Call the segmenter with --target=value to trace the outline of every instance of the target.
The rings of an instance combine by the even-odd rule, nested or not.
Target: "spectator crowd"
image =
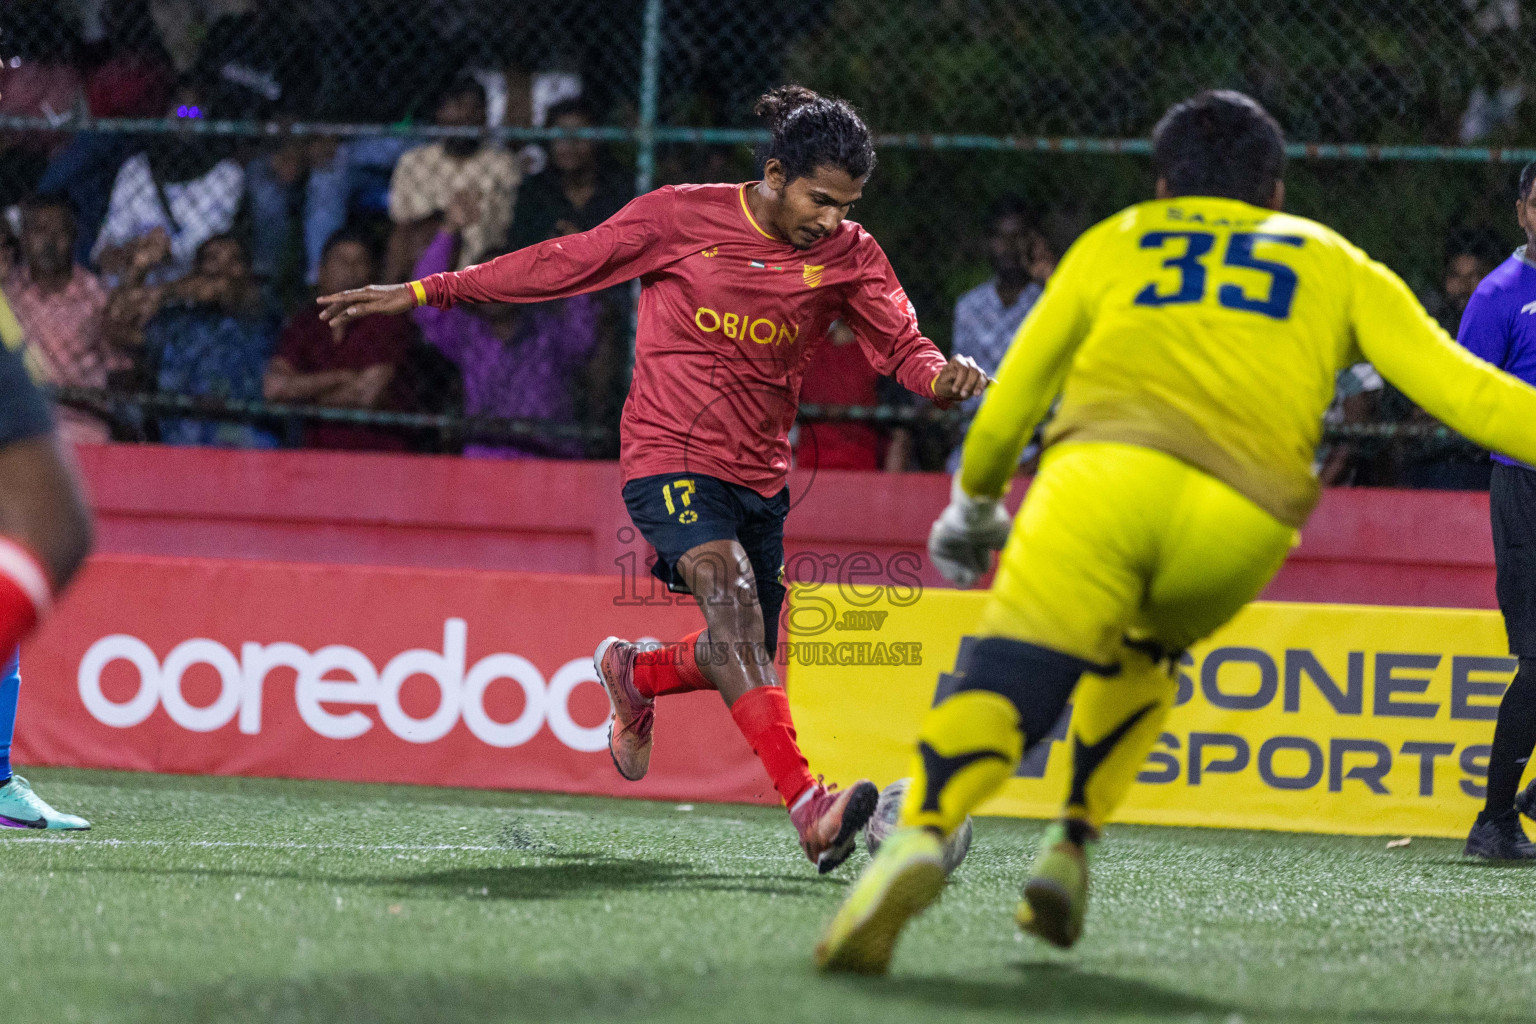
[[[366,411],[434,413],[600,427],[615,425],[624,390],[628,288],[535,305],[473,305],[331,327],[319,319],[313,297],[376,281],[397,282],[472,265],[507,251],[593,228],[632,198],[632,180],[600,143],[572,136],[518,149],[497,143],[486,129],[507,122],[587,129],[605,120],[575,74],[450,66],[441,70],[420,113],[448,132],[429,141],[399,133],[339,138],[301,134],[243,138],[196,132],[19,131],[0,135],[0,339],[21,351],[36,380],[56,387]],[[69,113],[179,121],[336,117],[366,107],[367,82],[343,88],[313,70],[326,59],[277,0],[186,3],[202,17],[180,31],[161,0],[62,0],[58,7],[21,0],[21,11],[0,12],[0,113],[63,123]],[[443,438],[374,422],[264,416],[199,416],[196,411],[76,400],[61,411],[62,428],[73,441],[132,440],[245,447],[303,446],[379,450],[444,449]],[[1011,197],[992,209],[983,240],[991,277],[960,295],[953,310],[953,347],[993,373],[1041,293],[1067,240],[1036,205]],[[944,430],[839,422],[802,422],[793,439],[799,465],[884,471],[954,468],[977,398]],[[1391,436],[1331,443],[1318,453],[1318,472],[1327,484],[1487,487],[1488,461],[1455,437],[1426,442]],[[870,369],[850,328],[837,323],[814,352],[800,399],[821,406],[900,405],[911,398]],[[1458,231],[1447,243],[1442,287],[1423,299],[1453,335],[1472,290],[1504,254],[1486,234]],[[1433,426],[1433,421],[1362,363],[1343,374],[1328,422]],[[468,455],[502,458],[612,456],[617,440],[582,442],[571,430],[557,436],[466,437],[457,445]]]
[[[65,389],[170,394],[226,404],[266,402],[372,411],[444,413],[594,426],[616,420],[628,290],[541,304],[434,309],[332,329],[317,317],[314,295],[469,266],[510,250],[593,227],[632,198],[627,177],[599,144],[575,137],[512,150],[484,130],[511,119],[566,128],[593,127],[598,121],[574,74],[531,76],[504,68],[446,68],[422,110],[434,126],[459,132],[435,138],[225,137],[185,129],[143,133],[17,131],[0,138],[0,332],[40,382]],[[282,119],[336,110],[336,98],[316,99],[312,49],[281,4],[265,0],[187,5],[197,25],[180,33],[160,0],[80,0],[57,7],[23,0],[21,10],[0,12],[0,113],[64,122],[67,114],[176,121]],[[60,415],[69,437],[75,441],[134,440],[247,447],[290,445],[391,450],[444,446],[441,439],[369,423],[220,416],[76,399]],[[559,440],[527,436],[465,445],[467,453],[503,457],[608,455],[567,435]],[[77,38],[88,20],[97,26],[94,43]]]

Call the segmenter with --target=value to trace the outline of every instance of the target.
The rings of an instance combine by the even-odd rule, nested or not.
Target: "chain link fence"
[[[1515,178],[1536,132],[1531,0],[1216,0],[886,0],[790,0],[758,7],[675,0],[522,4],[476,0],[312,0],[10,0],[0,12],[0,273],[35,375],[58,388],[77,436],[194,443],[384,447],[426,451],[612,457],[626,380],[630,290],[518,310],[466,309],[331,338],[308,304],[316,291],[458,266],[600,221],[639,190],[670,182],[750,179],[756,172],[753,100],[773,84],[792,80],[854,101],[879,136],[880,165],[855,215],[882,241],[932,338],[949,347],[958,300],[993,274],[992,237],[1004,212],[1025,223],[1038,277],[1086,225],[1150,193],[1147,130],[1169,103],[1205,87],[1242,88],[1269,106],[1293,140],[1287,206],[1332,225],[1402,273],[1453,330],[1471,284],[1523,240],[1511,214]],[[1368,373],[1333,414],[1326,470],[1340,483],[1476,484],[1483,462]],[[872,411],[817,400],[811,413],[912,442],[892,464],[938,469],[957,437],[958,419],[896,404]]]

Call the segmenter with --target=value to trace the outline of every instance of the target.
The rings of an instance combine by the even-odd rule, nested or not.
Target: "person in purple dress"
[[[600,297],[583,295],[532,305],[494,303],[467,305],[445,310],[423,305],[412,313],[424,339],[460,367],[467,416],[542,420],[568,424],[577,423],[577,392],[587,376],[586,370],[598,348],[604,309]],[[454,268],[462,231],[478,210],[478,197],[468,190],[456,196],[446,212],[442,226],[417,262],[412,276],[417,279]],[[581,458],[583,445],[575,439],[529,439],[494,444],[470,443],[464,453],[470,456],[514,458],[529,457]]]

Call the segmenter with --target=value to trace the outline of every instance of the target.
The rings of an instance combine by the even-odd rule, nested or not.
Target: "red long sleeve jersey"
[[[642,283],[633,380],[621,423],[621,470],[625,481],[658,473],[695,472],[735,482],[770,497],[784,486],[790,460],[788,433],[796,413],[801,381],[813,345],[821,342],[833,320],[843,319],[854,331],[873,368],[896,377],[909,390],[930,398],[945,357],[918,329],[915,313],[882,250],[868,232],[850,221],[806,251],[770,236],[750,215],[744,184],[667,186],[633,200],[612,218],[587,232],[546,241],[456,273],[436,274],[421,281],[427,303],[444,309],[458,301],[538,302],[593,291],[638,277]]]

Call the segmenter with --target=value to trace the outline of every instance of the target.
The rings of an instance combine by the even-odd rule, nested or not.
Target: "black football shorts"
[[[751,564],[765,624],[765,635],[770,657],[776,649],[777,625],[786,592],[783,583],[783,528],[790,504],[787,486],[767,499],[750,488],[711,476],[682,472],[637,478],[626,483],[622,492],[631,520],[658,555],[651,571],[675,593],[690,593],[686,582],[677,571],[677,563],[687,551],[710,541],[733,539],[741,543]]]

